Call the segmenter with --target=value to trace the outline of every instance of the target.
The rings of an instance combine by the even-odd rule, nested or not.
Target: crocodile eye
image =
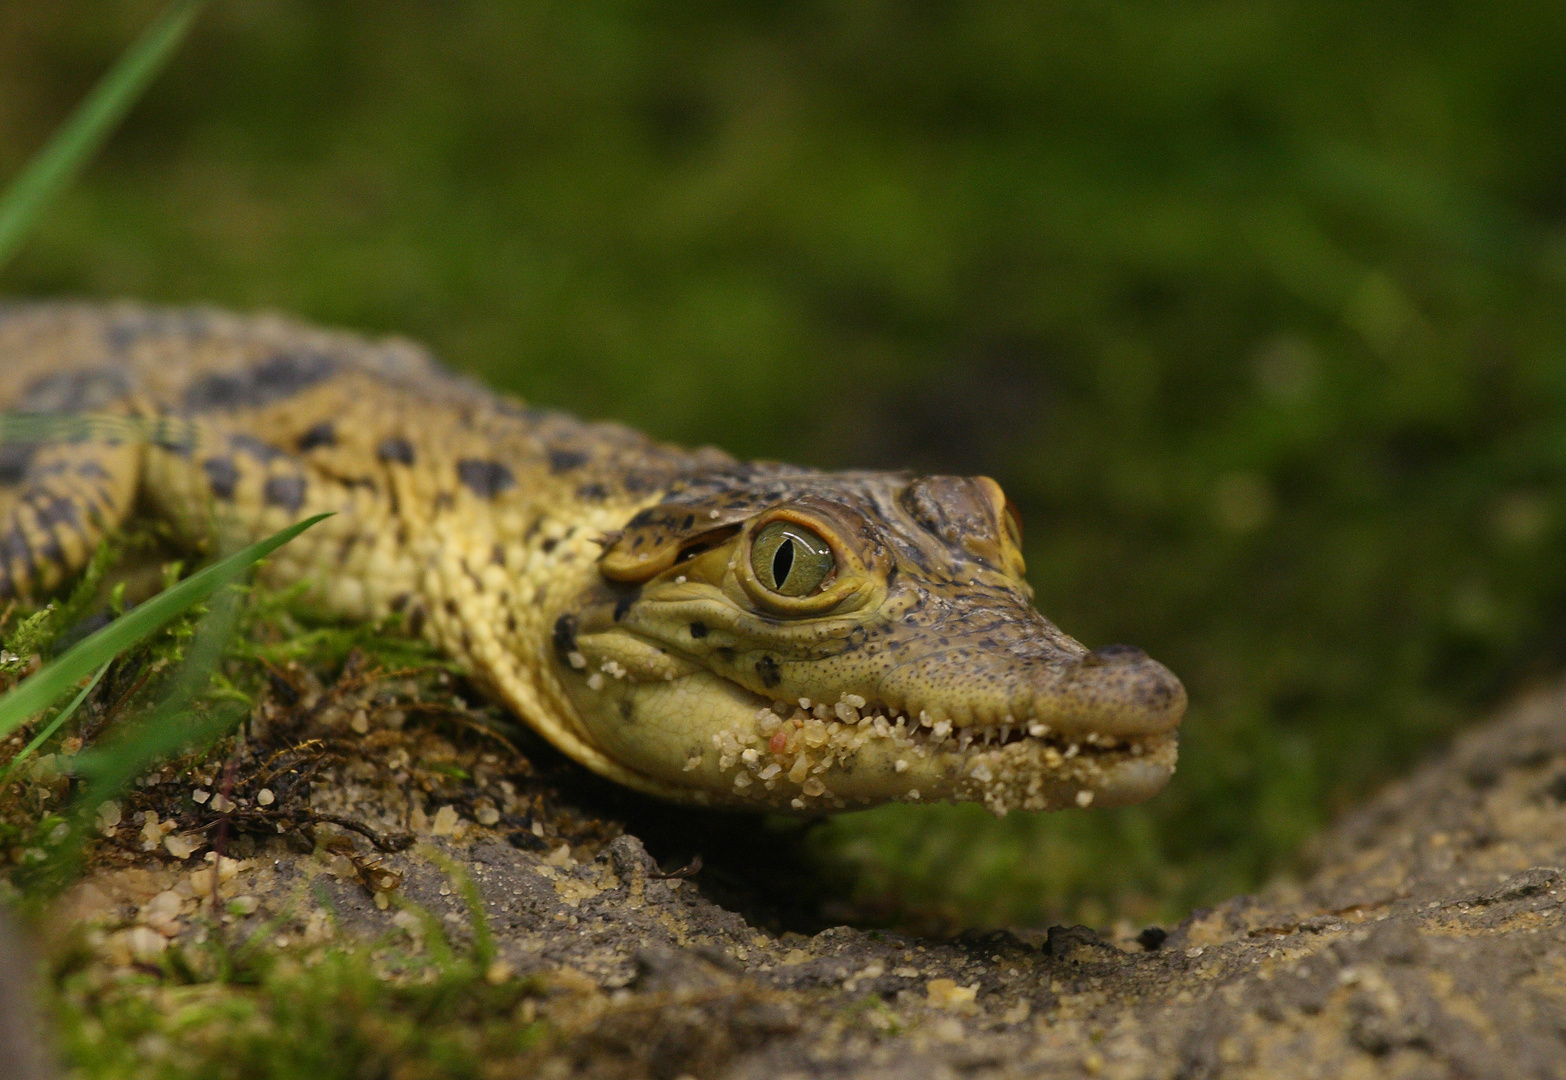
[[[790,521],[775,521],[761,529],[755,536],[751,549],[751,565],[756,577],[764,587],[783,596],[802,597],[815,592],[835,569],[835,559],[829,545],[816,533],[808,528]]]

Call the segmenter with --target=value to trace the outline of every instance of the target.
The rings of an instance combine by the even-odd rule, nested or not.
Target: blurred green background
[[[116,296],[286,310],[318,321],[422,338],[452,364],[542,403],[629,422],[663,438],[825,467],[874,465],[997,476],[1025,513],[1030,573],[1045,612],[1087,644],[1138,643],[1183,675],[1192,697],[1179,776],[1155,802],[1125,811],[991,819],[973,807],[897,808],[839,818],[813,837],[823,866],[851,869],[862,908],[983,922],[1167,917],[1299,865],[1311,834],[1512,690],[1560,668],[1566,635],[1566,6],[1531,3],[1063,2],[576,3],[215,0],[175,62],[0,280],[0,294]],[[0,177],[13,174],[162,5],[142,0],[0,3]]]

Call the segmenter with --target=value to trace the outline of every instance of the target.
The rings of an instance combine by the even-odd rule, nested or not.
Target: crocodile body
[[[1035,611],[1022,572],[1019,523],[993,480],[878,473],[825,473],[670,447],[622,427],[530,408],[444,370],[415,344],[319,330],[277,317],[82,304],[0,306],[0,412],[128,419],[93,436],[0,446],[0,596],[39,596],[79,571],[101,537],[137,512],[163,517],[191,550],[234,547],[326,510],[334,515],[280,550],[263,570],[271,584],[306,583],[313,602],[345,618],[401,620],[455,658],[561,751],[600,774],[652,795],[694,803],[815,813],[895,800],[978,799],[997,812],[1134,802],[1157,791],[1172,772],[1185,691],[1168,671],[1129,646],[1088,651]]]

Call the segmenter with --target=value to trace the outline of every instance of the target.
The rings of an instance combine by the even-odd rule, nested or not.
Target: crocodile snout
[[[1172,731],[1182,721],[1188,698],[1180,680],[1170,670],[1135,646],[1108,645],[1084,654],[1076,663],[1065,668],[1052,684],[1035,695],[1035,712],[1041,716],[1055,716],[1052,727],[1061,734],[1090,733],[1119,738],[1140,738]]]

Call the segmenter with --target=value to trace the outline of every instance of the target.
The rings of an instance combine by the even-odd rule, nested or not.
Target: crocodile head
[[[1186,692],[1174,674],[1136,648],[1112,645],[1090,651],[1037,612],[1025,579],[1017,514],[993,479],[873,474],[823,474],[775,465],[723,469],[687,482],[604,541],[599,580],[555,622],[555,664],[572,706],[578,735],[611,762],[614,778],[648,791],[700,803],[817,812],[889,801],[980,800],[994,812],[1139,802],[1160,790],[1173,772]]]

